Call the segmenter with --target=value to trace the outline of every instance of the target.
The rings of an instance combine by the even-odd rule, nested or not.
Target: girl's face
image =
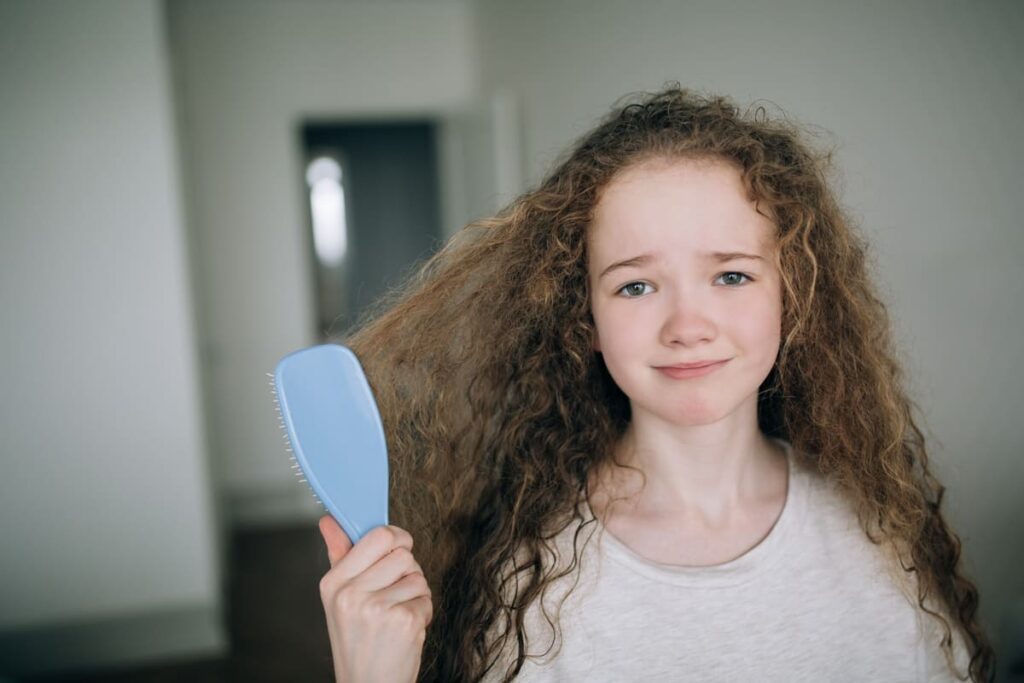
[[[635,420],[644,413],[682,426],[714,423],[744,408],[756,415],[757,390],[773,367],[780,345],[782,304],[780,279],[772,257],[776,227],[747,200],[738,169],[721,162],[652,160],[640,163],[621,172],[602,190],[588,234],[588,265],[592,312],[596,326],[595,349],[600,352],[613,379],[630,400]],[[672,369],[672,365],[724,361],[700,372]]]

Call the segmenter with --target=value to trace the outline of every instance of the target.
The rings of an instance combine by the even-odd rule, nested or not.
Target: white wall
[[[1024,367],[1017,360],[1024,331],[1024,284],[1019,265],[1024,252],[1024,182],[1019,166],[1024,150],[1019,124],[1024,98],[1020,69],[1024,61],[1024,4],[1009,2],[742,2],[651,0],[645,2],[566,0],[484,1],[480,7],[481,82],[488,88],[504,87],[521,95],[528,179],[537,183],[559,152],[626,92],[657,89],[667,80],[733,96],[742,106],[761,98],[775,102],[795,118],[821,127],[839,146],[839,163],[846,177],[840,193],[873,241],[880,275],[907,359],[913,394],[925,416],[934,464],[947,485],[948,515],[963,539],[969,567],[980,581],[985,618],[1000,638],[1009,632],[1009,611],[1024,617],[1024,545],[1019,527],[1024,520],[1022,438],[1019,426],[1024,396]]]
[[[89,625],[131,617],[137,638],[110,658],[218,650],[221,646],[219,580],[201,411],[196,343],[187,269],[169,84],[160,6],[156,0],[94,0],[89,3],[42,1],[0,3],[0,312],[0,378],[0,420],[2,472],[0,485],[0,671],[44,666],[30,650],[56,628],[70,647],[75,633],[90,637],[96,658],[111,643]],[[186,634],[137,618],[147,613],[185,615]],[[47,666],[82,663],[67,652],[45,652]]]
[[[211,399],[211,425],[220,482],[239,521],[275,518],[290,514],[293,502],[278,499],[281,491],[299,496],[302,503],[313,499],[294,482],[283,448],[265,375],[284,354],[316,342],[298,126],[305,117],[445,116],[465,105],[476,82],[471,10],[461,2],[344,2],[204,1],[183,0],[168,4],[172,45],[183,114],[191,230],[195,241],[199,286],[203,293],[202,330]],[[460,197],[458,188],[448,188],[445,216],[452,214],[451,197]]]

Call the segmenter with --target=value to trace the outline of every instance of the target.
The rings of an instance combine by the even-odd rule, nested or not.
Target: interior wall
[[[1024,98],[1020,67],[1024,62],[1024,4],[1013,2],[879,2],[857,3],[648,0],[638,12],[635,3],[568,0],[560,2],[482,0],[478,16],[482,83],[489,88],[507,88],[521,97],[527,183],[537,183],[560,151],[627,92],[658,89],[667,81],[734,97],[741,107],[758,100],[770,108],[774,102],[796,120],[812,125],[820,143],[837,146],[840,198],[872,242],[878,278],[891,311],[907,368],[911,394],[923,415],[933,466],[948,487],[943,507],[964,542],[967,569],[980,582],[983,615],[995,636],[1008,646],[1013,631],[1018,649],[1024,636],[1024,543],[1019,542],[1024,506],[1019,491],[1024,474],[1019,416],[1024,400],[1024,369],[1014,361],[1024,329],[1024,283],[1016,267],[1024,251],[1024,188],[1018,166],[1024,152],[1018,121]]]
[[[0,300],[0,372],[5,390],[0,395],[3,473],[0,477],[0,673],[139,655],[155,656],[220,650],[225,644],[220,625],[220,586],[199,388],[197,345],[187,267],[162,10],[158,0],[0,2]],[[116,644],[112,635],[123,619],[132,619],[133,633]],[[169,614],[182,629],[159,619]]]

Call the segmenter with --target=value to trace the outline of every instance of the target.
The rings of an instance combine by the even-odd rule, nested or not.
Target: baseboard
[[[228,650],[228,641],[219,610],[212,605],[196,605],[121,617],[113,617],[70,624],[38,627],[0,633],[0,678],[59,674],[63,672],[83,672],[96,669],[110,669],[171,661],[224,657]]]

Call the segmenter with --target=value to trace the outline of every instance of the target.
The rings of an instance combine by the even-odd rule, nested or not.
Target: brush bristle
[[[291,444],[281,410],[281,404],[278,398],[273,373],[266,373],[267,377],[271,379],[268,382],[273,396],[272,400],[274,404],[278,419],[278,425],[281,430],[286,452],[289,453],[289,458],[292,462],[291,469],[300,482],[304,483],[306,489],[312,496],[316,503],[326,511],[327,508],[310,486],[299,463],[296,459]]]

